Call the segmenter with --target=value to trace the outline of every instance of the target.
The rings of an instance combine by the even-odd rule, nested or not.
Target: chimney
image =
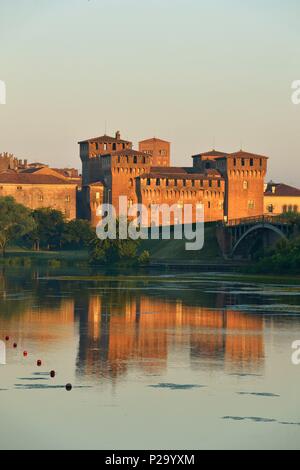
[[[121,136],[120,131],[117,131],[115,135],[116,139],[119,140],[120,140]]]

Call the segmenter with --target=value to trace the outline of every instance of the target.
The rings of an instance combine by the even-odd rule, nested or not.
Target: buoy
[[[26,351],[24,351],[23,354],[24,357],[27,357],[28,356],[28,352]]]
[[[42,361],[41,360],[37,360],[37,366],[40,367],[42,365]]]
[[[72,384],[66,384],[66,387],[65,387],[67,391],[71,391],[72,389]]]
[[[17,348],[17,343],[14,343],[13,346],[13,348]]]
[[[10,337],[9,339],[9,336],[6,336],[5,339],[7,341],[9,341]]]
[[[50,373],[51,378],[54,378],[56,374],[54,370],[53,369]]]

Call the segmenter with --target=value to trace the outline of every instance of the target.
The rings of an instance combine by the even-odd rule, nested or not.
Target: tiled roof
[[[266,190],[265,195],[269,197],[269,196],[280,197],[300,197],[300,189],[284,184],[280,183],[280,184],[273,183],[269,183]],[[275,188],[275,192],[273,192],[272,188]]]
[[[103,143],[116,143],[114,142],[129,144],[127,143],[131,144],[131,142],[125,140],[115,138],[117,137],[106,136],[108,135],[104,135],[102,136],[96,137],[85,140],[78,142],[79,144],[84,143],[98,142],[98,143],[102,142]]]
[[[206,170],[200,173],[195,168],[175,167],[152,167],[149,173],[147,173],[140,175],[140,178],[159,178],[166,179],[164,178],[177,179],[195,179],[193,180],[202,179],[208,179],[213,178],[222,179],[221,175],[217,170],[211,169]]]
[[[115,156],[138,156],[151,157],[145,152],[139,151],[131,149],[124,149],[117,151],[113,151],[109,153],[105,154],[101,154],[102,157],[104,157],[108,155]]]
[[[201,157],[214,157],[215,159],[228,158],[228,157],[235,158],[269,158],[267,156],[252,153],[241,150],[237,152],[228,153],[226,152],[222,152],[214,150],[203,153],[200,153],[192,156],[192,158]]]
[[[269,157],[265,157],[267,156],[252,153],[243,151],[244,150],[239,150],[241,151],[235,152],[228,154],[229,157],[240,158],[263,158],[267,159]]]
[[[171,142],[158,138],[154,137],[152,138],[151,138],[140,141],[140,143],[153,142],[158,142],[169,143]]]
[[[0,184],[31,184],[29,185],[35,184],[46,185],[50,184],[61,185],[76,184],[76,182],[68,181],[70,180],[55,177],[55,176],[43,174],[20,173],[13,171],[6,171],[0,173]]]
[[[228,154],[226,152],[222,152],[214,150],[213,150],[211,151],[210,151],[198,154],[192,156],[192,158],[201,157],[208,157],[223,158],[227,156]]]

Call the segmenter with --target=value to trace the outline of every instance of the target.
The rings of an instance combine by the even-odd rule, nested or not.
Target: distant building
[[[121,195],[127,196],[129,207],[138,202],[150,208],[151,204],[157,204],[164,203],[170,205],[177,204],[181,207],[186,203],[192,204],[196,208],[199,203],[204,205],[206,222],[224,220],[229,220],[260,215],[264,214],[264,180],[267,169],[267,157],[242,151],[231,153],[214,151],[193,155],[193,167],[170,167],[170,142],[155,138],[139,142],[139,150],[134,150],[132,142],[121,139],[120,133],[116,132],[115,137],[103,136],[79,142],[82,165],[82,204],[84,216],[95,223],[97,222],[96,209],[104,202],[111,202],[118,212],[118,202]],[[97,190],[92,189],[92,185],[96,185]]]
[[[279,215],[285,213],[300,213],[300,189],[281,183],[277,183],[269,182],[265,187],[264,201],[265,211],[268,214]]]
[[[62,212],[68,221],[76,218],[76,208],[77,184],[71,181],[52,170],[46,167],[38,169],[29,169],[22,171],[8,170],[0,172],[0,196],[12,196],[19,203],[33,210],[40,208],[52,208]]]
[[[0,153],[0,171],[11,170],[17,170],[27,168],[27,160],[21,160],[12,154],[7,152],[3,152],[5,153]]]

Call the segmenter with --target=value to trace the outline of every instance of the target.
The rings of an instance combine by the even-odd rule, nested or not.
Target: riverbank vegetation
[[[255,263],[247,268],[247,272],[251,273],[272,274],[296,275],[300,274],[300,235],[296,235],[289,239],[279,241],[275,246],[259,256]],[[292,223],[295,229],[295,234],[299,233],[300,227],[300,215],[296,213],[288,213],[281,216],[287,219],[288,222]]]

